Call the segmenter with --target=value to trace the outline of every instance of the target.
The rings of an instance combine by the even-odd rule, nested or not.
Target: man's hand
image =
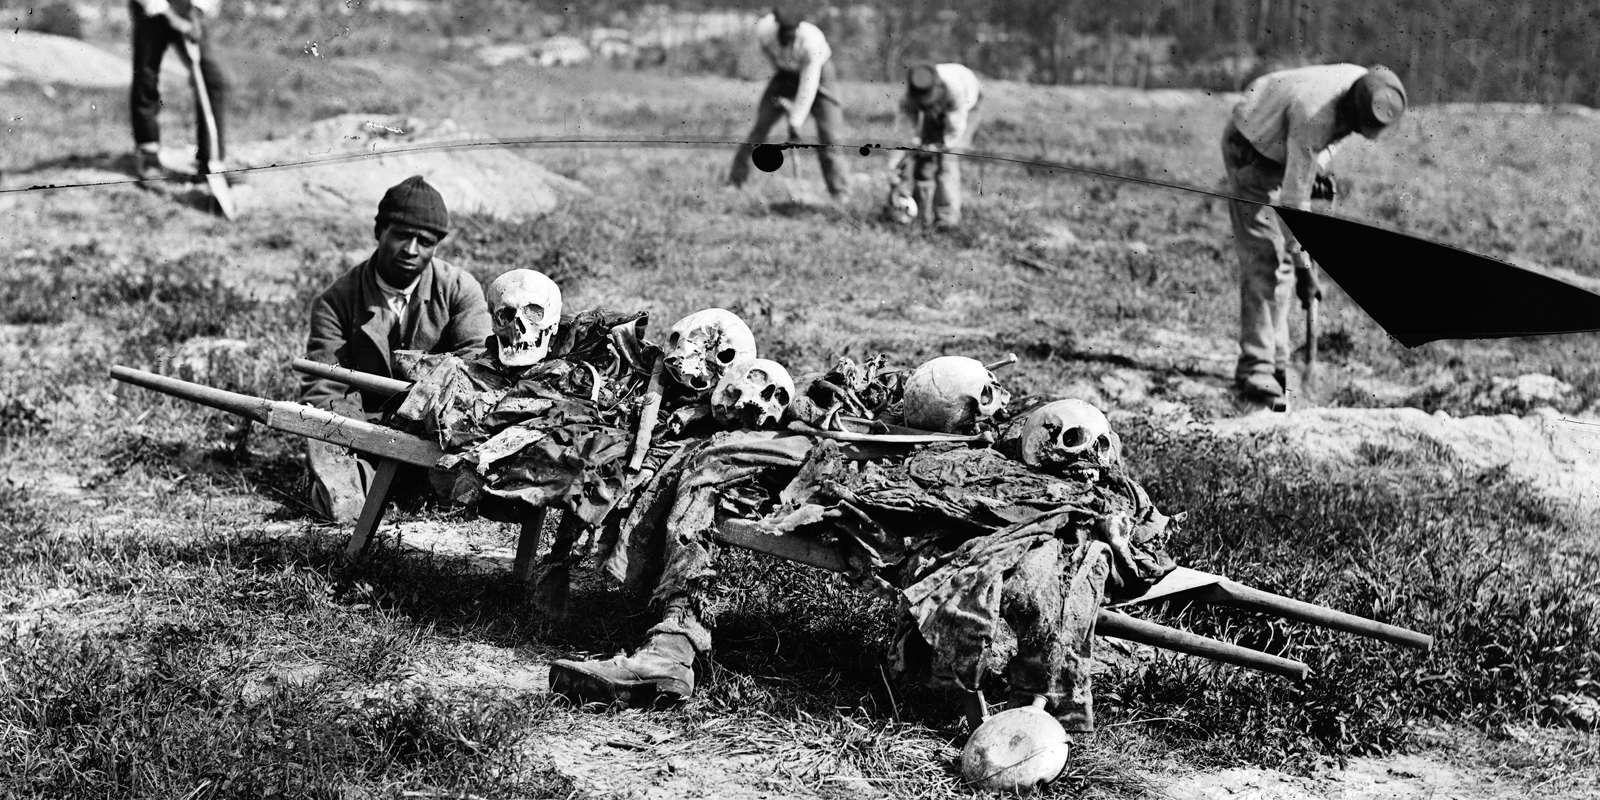
[[[1303,249],[1290,255],[1295,264],[1296,294],[1303,307],[1309,307],[1312,300],[1321,300],[1323,296],[1319,275],[1315,263]]]
[[[202,37],[201,13],[195,9],[193,20],[185,18],[170,7],[164,13],[171,28],[190,41],[198,43]]]
[[[1338,191],[1338,186],[1335,176],[1331,173],[1319,173],[1314,179],[1310,197],[1314,200],[1325,200],[1331,202],[1337,199]]]

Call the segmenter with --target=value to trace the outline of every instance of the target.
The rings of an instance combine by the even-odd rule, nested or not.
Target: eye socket
[[[987,405],[994,401],[994,389],[992,384],[984,386],[979,395],[981,404]]]
[[[788,391],[783,389],[780,387],[776,387],[776,392],[775,399],[778,404],[785,406],[789,405],[790,397]]]
[[[737,356],[737,350],[730,348],[721,350],[717,354],[717,359],[724,364],[731,364]]]
[[[513,321],[517,313],[515,308],[501,308],[494,311],[494,317],[495,321],[503,325],[508,324]]]
[[[680,338],[680,334],[677,332],[671,332],[668,341],[668,346],[676,346]]]
[[[774,385],[769,385],[761,391],[760,396],[763,401],[770,401],[779,388]]]
[[[1088,430],[1080,426],[1075,426],[1064,431],[1062,435],[1062,441],[1064,445],[1071,447],[1080,447],[1088,441]]]
[[[534,322],[541,323],[545,320],[545,311],[544,307],[537,304],[529,304],[523,307],[527,309],[530,317],[532,317]]]

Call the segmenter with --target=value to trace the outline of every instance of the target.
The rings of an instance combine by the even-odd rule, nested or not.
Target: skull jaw
[[[773,409],[754,402],[740,402],[730,406],[713,406],[713,416],[723,423],[749,429],[776,428],[782,417],[783,409]]]
[[[541,329],[532,337],[519,337],[512,339],[496,334],[498,346],[496,358],[505,367],[527,367],[543,361],[548,354],[552,337],[549,329]]]

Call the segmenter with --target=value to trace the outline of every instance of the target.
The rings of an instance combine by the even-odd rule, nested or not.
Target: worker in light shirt
[[[229,88],[227,77],[218,64],[204,31],[204,19],[216,15],[221,0],[129,0],[132,23],[132,51],[133,73],[130,94],[132,126],[136,146],[137,174],[141,179],[150,180],[168,177],[159,159],[161,138],[158,117],[162,104],[160,89],[160,68],[166,51],[186,38],[197,43],[200,50],[201,71],[215,119],[218,141],[212,144],[204,121],[197,112],[197,173],[205,174],[213,162],[220,163],[224,160],[224,120]]]
[[[1406,107],[1406,92],[1399,78],[1387,68],[1340,64],[1304,67],[1266,74],[1251,83],[1233,110],[1221,143],[1231,193],[1229,209],[1240,265],[1241,288],[1240,353],[1235,376],[1238,389],[1247,399],[1271,403],[1286,394],[1289,353],[1288,317],[1293,295],[1304,304],[1322,295],[1313,262],[1268,203],[1305,210],[1313,198],[1331,198],[1333,183],[1326,170],[1341,140],[1354,132],[1372,140],[1398,122]]]
[[[902,98],[900,110],[916,132],[910,146],[929,152],[913,154],[901,150],[890,167],[894,182],[889,200],[891,210],[897,207],[899,198],[907,194],[914,198],[918,217],[924,226],[950,227],[959,224],[962,204],[960,169],[960,157],[951,153],[970,147],[977,122],[976,111],[982,93],[978,77],[965,66],[953,63],[915,65],[908,70],[906,94]]]
[[[849,179],[844,155],[834,146],[842,128],[842,107],[835,89],[836,79],[830,48],[822,31],[807,21],[794,9],[778,7],[756,23],[756,34],[763,51],[776,70],[761,98],[754,127],[734,158],[728,182],[741,187],[747,179],[755,146],[765,141],[771,130],[781,120],[786,121],[791,134],[799,132],[808,119],[815,119],[818,139],[823,146],[818,148],[823,176],[830,193],[839,200],[847,198]]]

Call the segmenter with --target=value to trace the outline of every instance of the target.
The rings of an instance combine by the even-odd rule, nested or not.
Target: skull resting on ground
[[[489,285],[486,295],[494,335],[498,341],[498,360],[505,367],[524,367],[540,362],[547,356],[561,318],[562,302],[560,289],[552,280],[540,272],[524,269],[517,269],[502,274]]]
[[[712,415],[721,423],[751,428],[774,427],[779,425],[791,400],[796,396],[795,384],[782,364],[767,359],[755,358],[734,362],[723,374],[711,398]]]
[[[924,430],[961,434],[975,434],[978,423],[988,420],[1009,402],[1010,394],[999,386],[993,373],[977,360],[958,356],[942,356],[931,360],[918,367],[905,382],[902,414],[906,425]]]
[[[737,362],[757,358],[756,342],[749,328],[736,314],[720,308],[712,308],[696,312],[681,319],[671,327],[663,353],[666,370],[671,378],[697,395],[704,395],[712,390],[729,367]]]
[[[1106,467],[1120,464],[1120,442],[1103,413],[1089,403],[1076,399],[1066,399],[1049,403],[1031,412],[1023,423],[1020,440],[1020,457],[1023,463],[1052,473],[1076,465]]]
[[[904,225],[909,224],[917,219],[919,211],[915,199],[909,194],[895,195],[891,200],[890,218],[893,222]]]

